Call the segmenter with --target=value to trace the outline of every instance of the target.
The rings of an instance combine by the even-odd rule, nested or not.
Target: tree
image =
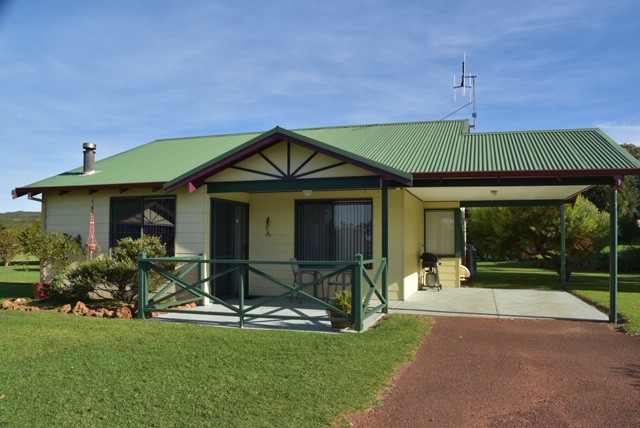
[[[2,260],[4,266],[9,266],[12,259],[16,257],[20,253],[21,249],[20,238],[19,240],[20,232],[18,229],[12,228],[0,229],[0,260]]]
[[[481,256],[491,259],[520,259],[536,257],[544,259],[549,267],[557,268],[559,263],[561,240],[559,207],[518,207],[478,208],[472,209],[469,224],[469,238],[476,246]],[[591,258],[601,251],[606,244],[608,235],[608,214],[600,212],[587,198],[578,197],[575,204],[566,208],[566,249],[569,269],[587,264]]]
[[[624,178],[618,191],[618,212],[619,234],[621,241],[627,242],[638,232],[637,228],[636,221],[640,216],[640,176],[629,176]],[[584,192],[584,196],[596,205],[599,210],[610,212],[611,190],[611,186],[605,185],[600,185],[592,188]],[[640,160],[640,147],[630,144],[622,144],[621,146],[628,151],[631,155]]]
[[[62,276],[72,261],[75,256],[84,255],[80,237],[73,238],[66,234],[59,232],[44,232],[41,226],[40,219],[23,230],[20,234],[20,242],[26,255],[31,255],[39,259],[41,264],[47,273],[46,277],[50,280],[55,280]]]

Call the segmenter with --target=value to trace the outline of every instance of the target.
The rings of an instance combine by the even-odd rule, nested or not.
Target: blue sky
[[[509,130],[599,127],[620,143],[640,144],[639,79],[640,69],[640,2],[633,0],[539,0],[533,3],[496,0],[422,1],[398,0],[248,1],[119,1],[0,0],[0,142],[5,156],[0,157],[0,212],[23,210],[38,211],[41,205],[24,197],[12,201],[11,190],[82,165],[82,142],[96,142],[98,160],[158,138],[269,130],[277,125],[289,128],[429,120],[440,120],[469,101],[453,97],[453,74],[459,76],[462,57],[466,51],[468,71],[477,75],[478,132]],[[469,106],[450,118],[471,118]]]

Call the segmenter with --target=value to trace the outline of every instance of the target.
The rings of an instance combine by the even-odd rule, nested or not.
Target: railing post
[[[148,300],[148,272],[145,260],[147,256],[146,252],[142,252],[139,256],[138,263],[138,317],[144,319],[145,319],[145,312],[146,304]]]
[[[362,288],[362,281],[363,259],[362,254],[356,254],[355,258],[358,263],[357,266],[352,267],[352,306],[353,324],[356,331],[362,331],[363,327]]]
[[[198,281],[202,281],[206,276],[205,263],[203,262],[204,256],[204,254],[200,253],[199,256],[199,268],[198,270],[199,274]],[[200,287],[200,288],[202,292],[206,292],[207,285],[203,282]],[[205,296],[202,296],[201,303],[202,307],[206,305]]]
[[[384,264],[382,278],[382,292],[384,300],[383,314],[384,313],[388,313],[388,304],[389,300],[388,295],[388,274],[387,276],[388,268],[388,262],[386,257],[382,258],[382,260]]]
[[[239,294],[240,299],[239,304],[240,317],[239,318],[240,328],[244,328],[244,314],[245,316],[244,307],[244,301],[245,297],[244,292],[244,270],[245,266],[242,264],[238,265],[239,285],[240,285]]]

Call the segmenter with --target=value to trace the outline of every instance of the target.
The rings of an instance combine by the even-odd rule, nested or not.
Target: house
[[[14,190],[14,197],[41,195],[43,227],[49,231],[61,231],[87,239],[90,207],[95,207],[95,235],[103,252],[123,237],[156,234],[163,238],[171,255],[182,256],[201,254],[210,259],[288,260],[352,260],[356,252],[367,258],[384,256],[388,260],[387,280],[389,299],[405,300],[419,289],[420,255],[425,251],[439,255],[441,283],[446,287],[459,287],[465,248],[464,207],[518,204],[563,204],[593,185],[608,184],[615,190],[624,176],[640,174],[640,163],[599,129],[472,133],[466,120],[344,126],[289,130],[279,127],[263,132],[156,140],[105,159],[95,161],[96,145],[85,144],[85,166]],[[269,295],[273,290],[259,278],[253,278],[250,285],[252,294]],[[273,266],[270,274],[282,278],[291,278],[290,266]],[[234,293],[233,281],[217,286],[215,293]]]

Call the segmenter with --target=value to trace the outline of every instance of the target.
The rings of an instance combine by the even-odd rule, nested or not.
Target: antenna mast
[[[472,112],[473,124],[468,125],[470,129],[475,129],[477,125],[476,122],[477,117],[476,104],[476,91],[475,80],[477,76],[471,74],[467,74],[466,69],[466,53],[463,54],[462,70],[460,84],[456,86],[456,77],[454,73],[454,84],[453,88],[454,94],[454,102],[456,98],[456,90],[461,89],[462,94],[463,98],[466,94],[466,89],[470,89],[471,102],[463,107],[463,108],[472,103]],[[468,85],[467,81],[470,80],[472,84]]]

